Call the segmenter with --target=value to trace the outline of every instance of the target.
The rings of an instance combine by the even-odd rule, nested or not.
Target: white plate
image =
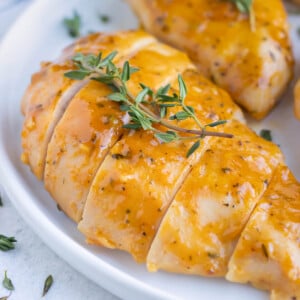
[[[21,148],[20,143],[20,134],[22,122],[22,117],[20,113],[20,98],[29,82],[31,73],[38,69],[40,60],[54,59],[59,54],[62,48],[72,41],[67,35],[62,25],[62,19],[76,8],[84,20],[84,32],[91,30],[111,30],[133,28],[137,27],[137,22],[133,14],[127,6],[119,0],[70,0],[66,1],[56,0],[42,0],[34,2],[31,6],[12,28],[1,45],[0,56],[0,153],[2,177],[1,181],[13,203],[23,217],[48,246],[75,268],[97,283],[124,299],[197,299],[247,300],[251,299],[262,300],[268,299],[268,295],[249,286],[228,283],[220,279],[209,279],[193,276],[174,275],[162,272],[154,273],[148,273],[144,265],[138,265],[125,253],[95,247],[87,246],[82,235],[77,230],[75,224],[58,211],[54,202],[44,190],[42,185],[20,161]],[[267,119],[260,123],[251,122],[254,129],[267,128],[271,129],[276,142],[281,145],[287,159],[288,164],[300,180],[300,156],[298,152],[300,145],[299,133],[300,129],[300,124],[294,119],[292,111],[292,95],[290,90],[285,98]],[[293,25],[292,32],[296,52],[300,59],[300,47],[296,46],[299,38],[296,32],[298,22],[300,26],[300,17],[291,17]],[[98,14],[108,14],[112,20],[107,24],[101,24]]]

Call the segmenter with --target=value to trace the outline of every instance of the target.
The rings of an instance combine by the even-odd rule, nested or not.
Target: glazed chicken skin
[[[63,211],[76,222],[89,243],[126,251],[138,262],[145,262],[150,271],[160,270],[214,277],[226,277],[230,280],[244,282],[245,275],[231,275],[236,264],[234,258],[238,257],[240,263],[246,263],[252,250],[241,251],[239,246],[245,234],[262,202],[273,191],[274,183],[283,194],[286,188],[285,177],[275,176],[284,165],[282,153],[276,145],[259,137],[246,125],[240,109],[232,100],[229,94],[201,75],[185,54],[162,43],[143,31],[129,31],[112,34],[94,34],[80,40],[66,49],[56,62],[43,64],[41,71],[35,75],[23,99],[22,107],[25,118],[22,137],[23,151],[23,160],[28,163],[38,178],[42,178],[46,188]],[[99,82],[70,80],[62,77],[67,68],[75,69],[71,59],[77,52],[97,54],[101,52],[107,54],[115,50],[119,51],[114,63],[120,66],[127,60],[141,71],[132,74],[127,84],[130,93],[135,96],[141,91],[140,82],[155,90],[169,83],[172,87],[169,94],[179,94],[177,76],[181,73],[188,91],[185,104],[192,106],[201,123],[206,124],[220,120],[229,121],[211,130],[234,134],[232,139],[217,137],[206,137],[201,141],[199,149],[187,158],[186,153],[194,141],[184,140],[168,143],[159,142],[151,131],[124,129],[123,125],[128,122],[128,115],[121,111],[118,104],[109,100],[108,95],[112,92],[108,86]],[[300,225],[291,212],[285,218],[294,224],[286,229],[280,243],[284,244]],[[282,273],[282,279],[293,286],[293,294],[299,295],[300,288],[295,265],[293,278]],[[191,118],[178,122],[182,128],[197,129],[197,125]],[[290,199],[299,200],[298,187],[296,180],[291,187]],[[292,251],[287,251],[286,257],[291,259],[300,246],[294,241]],[[274,293],[290,297],[289,291],[279,286]],[[273,281],[266,276],[267,285],[258,287],[274,290]],[[178,112],[178,107],[170,107],[167,118]],[[278,207],[285,207],[285,197],[280,197],[277,202]],[[275,245],[277,234],[269,236],[269,242]],[[249,280],[256,284],[249,269]],[[284,268],[284,262],[278,259],[278,264]],[[51,82],[54,78],[56,82],[51,90]],[[46,131],[48,140],[42,138]],[[251,239],[261,238],[258,234]]]
[[[239,12],[231,1],[217,0],[127,0],[134,10],[139,18],[143,27],[161,40],[177,48],[185,51],[197,66],[201,73],[229,92],[234,100],[255,118],[260,119],[266,116],[281,96],[292,76],[293,59],[288,31],[287,16],[281,0],[253,0],[253,12],[255,16],[255,27],[251,28],[248,16]]]

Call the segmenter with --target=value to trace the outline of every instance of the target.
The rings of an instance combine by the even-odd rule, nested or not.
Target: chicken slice
[[[33,75],[31,83],[26,92],[22,101],[22,111],[25,116],[24,124],[22,134],[22,143],[23,151],[22,160],[30,165],[33,172],[39,179],[43,179],[46,151],[54,129],[64,112],[69,103],[76,94],[88,81],[75,81],[64,77],[65,72],[71,70],[74,66],[67,58],[74,56],[76,52],[89,53],[98,54],[100,50],[105,55],[115,50],[119,50],[120,54],[116,58],[116,60],[127,57],[126,55],[156,40],[149,35],[141,31],[122,33],[111,35],[105,35],[101,34],[88,36],[67,48],[63,53],[62,57],[55,63],[45,63],[41,71]]]
[[[75,82],[69,79],[64,78],[63,74],[72,68],[71,64],[67,63],[62,65],[51,65],[46,67],[48,68],[33,76],[31,85],[25,95],[24,102],[30,99],[24,106],[25,118],[22,133],[22,145],[23,149],[22,160],[30,165],[32,171],[39,179],[43,178],[45,159],[48,144],[55,126],[60,118],[69,102],[73,97],[87,82],[85,81],[79,82]]]
[[[189,175],[176,195],[161,224],[149,252],[147,259],[147,266],[150,271],[161,269],[169,271],[207,276],[225,276],[229,260],[238,239],[253,209],[267,185],[277,164],[282,161],[282,156],[277,146],[260,138],[244,124],[234,122],[227,126],[227,131],[236,135],[233,140],[213,139],[209,147]]]
[[[231,281],[243,283],[251,282],[255,287],[272,291],[271,300],[295,300],[300,299],[300,242],[299,238],[300,232],[300,185],[293,176],[288,168],[284,166],[280,166],[276,171],[265,194],[257,206],[242,234],[229,264],[229,271],[225,278]]]
[[[287,16],[281,0],[259,0],[253,1],[253,12],[256,18],[255,27],[251,29],[249,18],[238,11],[232,1],[216,0],[126,0],[131,5],[140,19],[145,29],[165,42],[187,52],[190,57],[204,75],[213,79],[216,83],[229,92],[234,100],[248,111],[254,118],[261,119],[270,111],[285,89],[292,76],[293,61],[288,30]]]
[[[45,170],[44,181],[46,188],[57,202],[62,210],[72,219],[77,222],[80,221],[85,200],[96,170],[110,148],[121,137],[123,123],[122,119],[124,114],[120,110],[118,104],[107,100],[107,95],[111,94],[111,89],[106,85],[95,82],[90,82],[79,92],[71,102],[59,123],[56,127],[48,147]]]
[[[123,132],[122,127],[123,123],[122,118],[126,119],[125,114],[121,112],[118,105],[107,100],[107,96],[113,92],[104,84],[90,83],[79,92],[71,102],[63,117],[57,126],[48,147],[44,180],[46,188],[66,213],[76,222],[80,221],[85,201],[92,181],[97,170],[110,148],[119,138]],[[159,88],[162,82],[162,78],[167,81],[175,76],[187,67],[193,68],[186,55],[161,44],[157,47],[158,43],[151,39],[151,43],[142,46],[146,48],[135,49],[133,53],[127,57],[133,66],[139,66],[143,79],[137,73],[134,78],[133,85],[129,82],[128,86],[132,85],[131,91],[136,89],[141,81],[154,87]],[[103,48],[99,47],[98,52]]]
[[[93,183],[84,209],[83,218],[79,225],[79,230],[86,235],[88,242],[127,251],[139,262],[145,261],[149,248],[159,226],[161,220],[182,183],[190,171],[192,166],[197,162],[209,144],[211,139],[207,137],[203,140],[200,149],[187,159],[185,154],[193,142],[187,141],[175,142],[167,144],[159,144],[151,132],[143,131],[133,131],[123,136],[110,151],[100,168]],[[188,70],[183,75],[189,92],[186,101],[187,105],[192,105],[201,121],[205,124],[220,119],[242,118],[239,110],[232,102],[229,96],[200,75],[194,70]],[[195,128],[195,124],[190,118],[180,123],[183,128]],[[133,75],[133,84],[147,79],[146,72],[140,72],[137,82]],[[153,58],[144,60],[141,56],[140,62],[134,60],[134,65],[144,64]],[[170,109],[170,114],[175,113],[176,109]],[[224,130],[222,126],[217,130]],[[160,52],[160,46],[158,47],[157,51]]]

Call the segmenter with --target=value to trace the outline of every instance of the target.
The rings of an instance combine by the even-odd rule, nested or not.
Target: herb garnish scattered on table
[[[3,235],[0,234],[0,250],[4,251],[8,251],[14,249],[15,247],[14,243],[18,242],[17,241],[14,237],[7,237]]]
[[[42,296],[43,297],[45,296],[51,287],[53,283],[53,279],[52,275],[49,275],[46,279],[44,285]]]
[[[5,271],[4,274],[4,278],[2,282],[3,287],[10,291],[13,291],[14,290],[14,286],[10,278],[7,277],[7,271]]]
[[[70,36],[74,38],[78,37],[80,36],[80,32],[81,26],[82,24],[80,15],[79,15],[75,10],[72,18],[66,18],[63,20],[64,24],[67,29]]]
[[[140,84],[141,90],[137,96],[132,95],[127,88],[127,83],[130,79],[130,75],[140,70],[130,66],[128,60],[124,63],[122,68],[119,68],[112,62],[118,52],[114,51],[103,59],[101,51],[98,56],[90,54],[86,55],[79,53],[73,57],[73,61],[78,69],[65,73],[66,77],[77,80],[82,80],[87,77],[110,86],[114,92],[108,96],[108,99],[119,103],[122,111],[127,112],[130,118],[130,122],[122,127],[129,129],[140,129],[153,131],[157,139],[166,143],[183,140],[196,140],[188,151],[186,156],[188,157],[198,149],[200,145],[200,141],[206,136],[216,136],[228,138],[234,137],[230,134],[217,132],[207,131],[207,127],[214,127],[227,123],[223,119],[203,126],[195,113],[193,107],[186,105],[185,100],[187,93],[187,89],[184,81],[180,74],[178,75],[179,95],[175,93],[170,95],[171,86],[169,84],[165,86],[160,87],[156,92],[142,83]],[[187,129],[174,125],[173,120],[179,121],[192,118],[200,129],[198,130]],[[180,107],[180,111],[166,119],[167,111],[171,107]],[[158,124],[165,128],[165,131],[152,126]]]
[[[107,15],[100,14],[99,17],[100,21],[103,23],[108,23],[110,21],[110,17]]]
[[[238,10],[241,12],[249,15],[251,30],[254,31],[255,31],[255,16],[253,8],[253,0],[228,0],[233,3],[234,3]]]

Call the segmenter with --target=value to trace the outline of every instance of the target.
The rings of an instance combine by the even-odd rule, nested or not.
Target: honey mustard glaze
[[[164,41],[182,50],[186,51],[192,60],[203,74],[211,79],[230,93],[234,100],[248,111],[254,117],[259,119],[265,116],[281,96],[292,76],[293,59],[289,37],[287,16],[281,0],[259,0],[253,1],[253,14],[255,18],[255,27],[250,25],[249,16],[238,11],[235,5],[229,1],[217,0],[150,0],[127,0],[132,6],[139,17],[145,29],[157,36]]]

